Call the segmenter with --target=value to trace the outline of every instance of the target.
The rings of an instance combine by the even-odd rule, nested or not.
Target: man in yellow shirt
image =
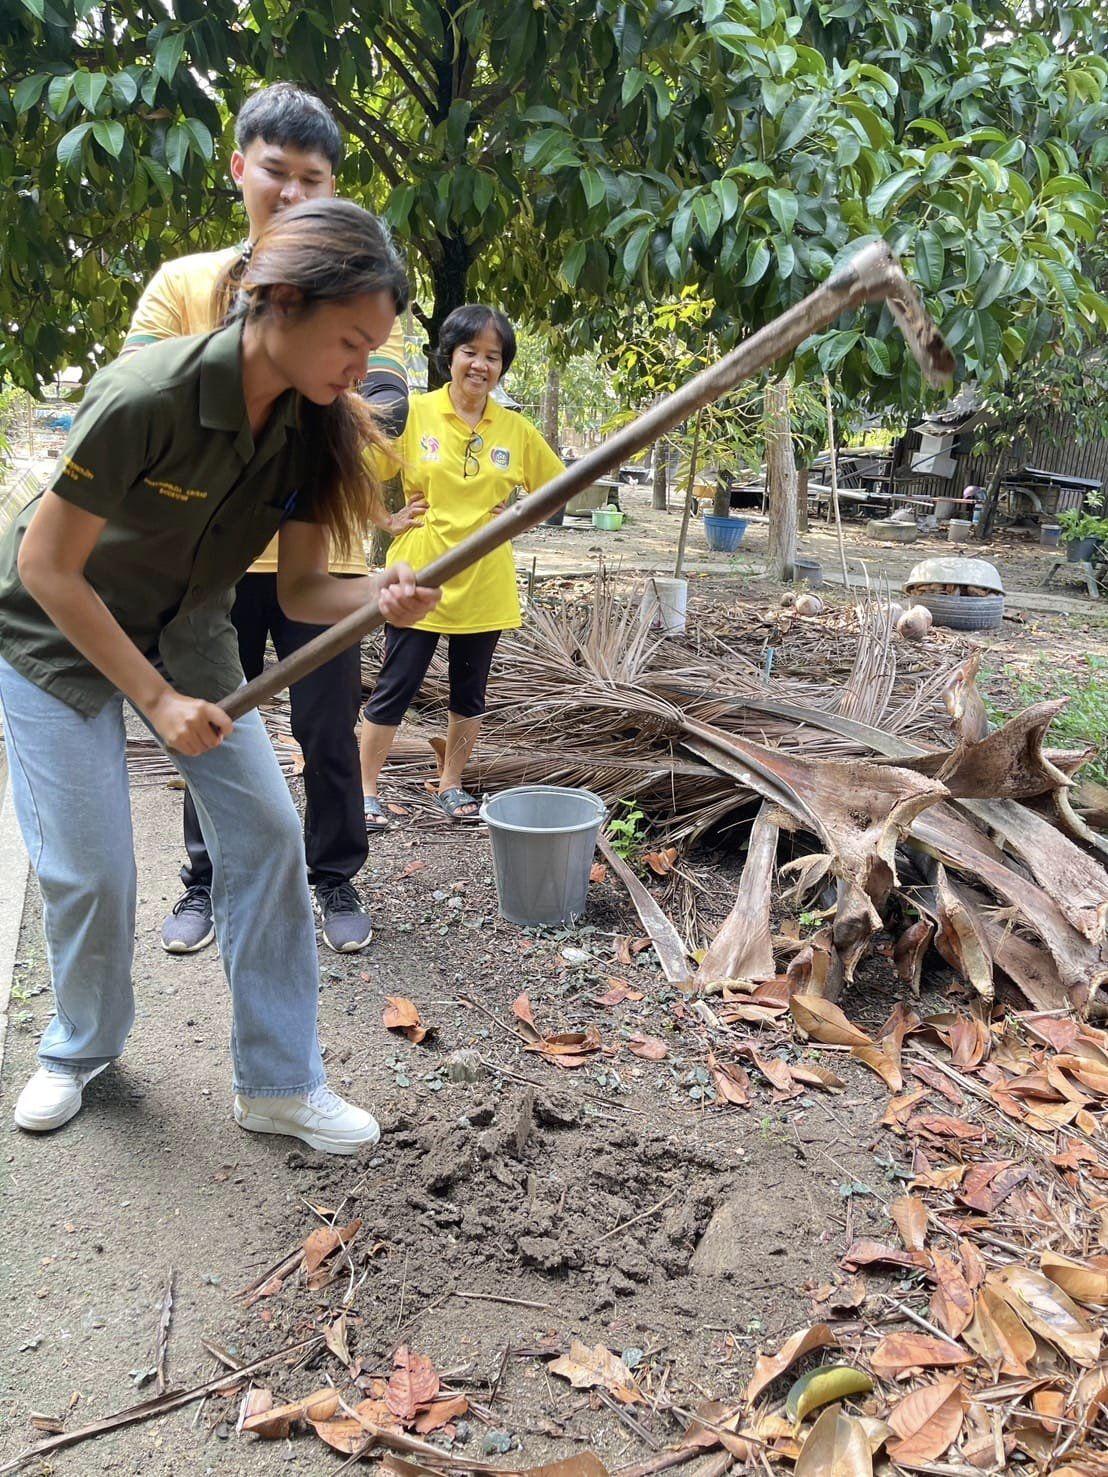
[[[342,158],[342,138],[333,116],[318,97],[282,82],[253,94],[238,114],[230,173],[243,196],[249,223],[248,242],[224,250],[187,256],[163,264],[144,291],[122,349],[124,355],[164,338],[205,332],[216,326],[218,307],[212,300],[218,274],[237,256],[243,256],[274,214],[310,198],[335,194],[335,172]],[[325,943],[339,952],[355,952],[369,945],[372,923],[352,883],[368,855],[355,726],[361,691],[359,646],[355,645],[290,689],[292,731],[304,754],[306,858]],[[241,663],[248,679],[262,670],[269,637],[281,659],[314,637],[321,628],[287,619],[276,596],[276,539],[237,585],[232,617],[238,634]],[[180,874],[186,890],[163,925],[162,942],[168,953],[195,953],[214,939],[211,897],[212,869],[190,792],[185,794],[184,825],[188,861]],[[379,413],[389,434],[398,435],[406,422],[408,389],[403,357],[403,337],[398,323],[388,341],[371,358],[361,392]],[[340,551],[329,567],[335,574],[364,575],[367,569],[364,549]],[[418,507],[397,515],[388,526],[395,533],[409,527]]]

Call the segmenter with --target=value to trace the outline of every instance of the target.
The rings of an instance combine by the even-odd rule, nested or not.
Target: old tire
[[[1003,594],[984,596],[961,596],[944,594],[916,593],[910,597],[914,604],[922,605],[931,611],[935,625],[962,631],[974,631],[998,628],[1002,623],[1004,612],[1004,598]]]

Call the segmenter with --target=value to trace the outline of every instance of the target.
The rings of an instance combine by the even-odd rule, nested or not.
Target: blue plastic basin
[[[735,550],[741,545],[748,523],[746,519],[704,514],[703,520],[707,541],[709,548],[716,551],[729,552]]]

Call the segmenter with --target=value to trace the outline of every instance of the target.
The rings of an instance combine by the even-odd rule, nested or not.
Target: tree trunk
[[[991,536],[1000,498],[1000,485],[1012,459],[1010,452],[1000,452],[986,488],[982,516],[975,534],[977,542],[986,542]],[[969,515],[972,519],[972,509]],[[959,512],[960,517],[965,515]]]
[[[554,362],[549,361],[547,377],[542,399],[542,416],[543,434],[549,445],[557,451],[559,443],[560,413],[560,382],[558,370]]]
[[[717,473],[715,490],[713,495],[712,514],[718,517],[730,517],[731,506],[730,477],[724,473]]]
[[[374,527],[372,531],[369,560],[371,567],[375,569],[383,567],[388,549],[392,541],[392,535],[385,530]],[[382,485],[382,495],[386,506],[390,512],[395,513],[404,505],[404,495],[402,479],[398,476],[390,479]]]
[[[802,533],[808,533],[808,489],[809,471],[808,466],[798,467],[796,472],[797,480],[797,517],[798,531]]]
[[[766,472],[768,499],[769,531],[767,558],[767,572],[771,579],[790,582],[794,577],[797,524],[797,478],[793,450],[787,385],[782,379],[768,383],[765,394],[766,438]]]
[[[441,255],[432,267],[433,307],[430,317],[421,313],[417,314],[428,335],[427,355],[428,359],[428,390],[440,388],[448,377],[438,363],[436,351],[442,325],[451,312],[466,303],[468,269],[474,257],[474,251],[461,236],[445,237],[440,235],[438,239]]]
[[[652,506],[655,510],[666,511],[668,504],[667,494],[668,490],[669,449],[667,441],[662,440],[655,443],[653,462],[653,487]]]
[[[681,578],[697,468],[702,417],[702,410],[698,410],[696,415],[690,457],[690,461],[674,574],[675,579]]]

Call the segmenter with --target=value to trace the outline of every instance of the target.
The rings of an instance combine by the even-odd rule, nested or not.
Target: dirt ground
[[[0,1465],[38,1437],[31,1414],[62,1418],[70,1428],[149,1396],[159,1311],[171,1268],[176,1292],[168,1347],[170,1383],[184,1389],[217,1371],[203,1337],[240,1359],[263,1356],[347,1311],[351,1352],[367,1373],[387,1372],[398,1343],[417,1348],[481,1408],[455,1430],[459,1450],[506,1464],[535,1465],[591,1446],[611,1468],[645,1458],[677,1429],[664,1411],[637,1407],[633,1430],[614,1408],[550,1375],[533,1353],[577,1339],[619,1350],[647,1386],[687,1405],[737,1394],[756,1356],[813,1318],[812,1290],[843,1281],[838,1258],[855,1237],[888,1230],[885,1207],[905,1174],[902,1144],[879,1125],[889,1096],[874,1076],[845,1057],[833,1064],[846,1086],[833,1096],[816,1089],[781,1103],[757,1076],[750,1109],[705,1103],[707,1044],[700,1024],[644,951],[621,965],[617,943],[641,932],[627,897],[610,877],[592,886],[587,917],[570,930],[522,930],[498,918],[487,835],[424,822],[375,837],[362,884],[378,930],[366,956],[321,955],[321,1031],[333,1086],[377,1112],[386,1133],[369,1160],[323,1159],[286,1141],[242,1134],[230,1117],[225,986],[214,948],[193,959],[168,958],[157,945],[160,922],[178,889],[180,794],[160,783],[135,787],[139,882],[136,1027],[123,1061],[89,1086],[86,1111],[58,1134],[39,1140],[10,1127],[10,1102],[33,1067],[34,1042],[49,1013],[48,974],[33,882],[23,927],[0,1091],[4,1278],[0,1283]],[[308,1436],[266,1444],[233,1434],[238,1401],[214,1400],[31,1463],[31,1473],[266,1474],[335,1471],[342,1459]],[[347,1276],[314,1294],[294,1281],[248,1308],[234,1294],[297,1247],[314,1225],[332,1217],[364,1220]],[[1000,676],[1033,645],[1076,661],[1092,650],[1108,656],[1108,624],[1083,601],[1065,614],[1011,621],[988,642]],[[511,1006],[522,991],[543,1031],[598,1029],[603,1050],[578,1071],[561,1071],[524,1047]],[[853,1020],[876,1027],[900,997],[887,959],[868,959],[848,1004]],[[305,1392],[342,1373],[327,1353],[303,1368],[283,1365],[263,1380],[283,1395]],[[434,1033],[418,1046],[383,1028],[385,996],[411,997]],[[721,920],[733,900],[737,858],[719,849],[698,858],[713,881],[712,908]],[[1004,551],[1005,582],[1032,584],[1040,551]],[[696,599],[723,598],[748,581],[732,559],[725,580],[696,582]],[[757,1047],[799,1062],[803,1051],[786,1035],[760,1032]],[[966,998],[940,975],[929,983],[931,1007]],[[664,1044],[664,1058],[648,1061],[631,1051],[636,1034]],[[550,528],[531,535],[537,549],[566,548],[567,534]],[[464,1049],[476,1079],[452,1081],[451,1061]],[[643,998],[600,1004],[617,979]],[[593,559],[591,532],[567,537]]]

